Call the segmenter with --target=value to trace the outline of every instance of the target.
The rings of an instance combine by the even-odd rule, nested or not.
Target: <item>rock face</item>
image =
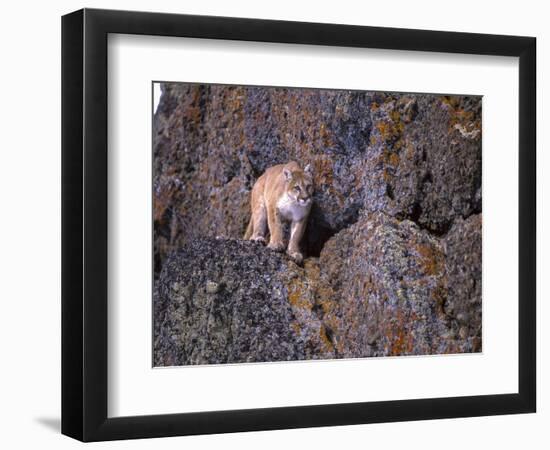
[[[281,255],[267,251],[260,244],[233,240],[199,239],[167,260],[158,284],[158,293],[155,303],[155,366],[297,360],[330,357],[332,348],[325,340],[323,323],[312,313],[314,301],[314,291],[304,278],[303,270]],[[295,278],[300,280],[299,291],[296,285]]]
[[[336,314],[326,319],[333,325],[333,333],[337,340],[335,344],[339,354],[344,357],[355,357],[432,354],[475,351],[473,344],[467,338],[477,336],[481,323],[480,309],[475,308],[478,315],[469,322],[473,328],[468,330],[466,335],[459,337],[449,309],[458,312],[472,298],[480,301],[480,292],[450,292],[449,283],[456,289],[464,277],[448,271],[444,245],[429,233],[408,220],[400,221],[381,213],[374,213],[358,221],[329,240],[321,253],[320,261],[322,283],[332,288]],[[453,267],[465,255],[451,253],[449,258]]]
[[[448,280],[448,288],[445,306],[445,311],[451,320],[452,335],[460,337],[462,344],[458,351],[481,351],[481,304],[482,284],[481,280],[482,260],[482,218],[481,214],[472,216],[466,220],[457,219],[449,232],[443,241],[446,257],[445,263]]]
[[[468,352],[481,350],[481,97],[205,85],[162,83],[162,94],[153,124],[155,308],[155,364],[161,365]],[[292,160],[313,165],[315,190],[314,203],[302,245],[307,260],[301,268],[282,255],[274,254],[261,245],[240,241],[249,219],[249,195],[255,181],[267,167]]]
[[[307,234],[303,243],[307,254],[318,256],[327,238],[358,220],[360,211],[381,211],[400,219],[408,219],[438,235],[446,233],[456,218],[481,212],[481,97],[373,93],[369,92],[223,86],[167,83],[162,85],[162,96],[154,120],[153,146],[155,249],[155,271],[158,276],[167,254],[199,236],[242,237],[249,218],[249,195],[254,182],[269,166],[294,160],[312,164],[316,191]]]

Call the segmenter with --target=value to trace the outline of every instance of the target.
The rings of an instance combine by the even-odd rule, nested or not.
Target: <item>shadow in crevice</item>
[[[317,224],[314,226],[307,225],[310,231],[308,233],[307,229],[301,245],[305,254],[309,257],[319,257],[322,250],[325,244],[338,231],[326,226]]]
[[[322,250],[325,244],[337,231],[331,228],[325,219],[321,210],[316,202],[314,202],[308,218],[305,232],[300,243],[300,247],[305,257],[319,257]],[[285,222],[285,234],[287,238],[290,238],[290,225]]]
[[[318,203],[314,202],[312,208],[308,221],[306,231],[301,243],[302,249],[307,257],[319,257],[325,245],[334,235],[356,223],[360,216],[361,204],[354,205],[343,212],[338,224],[332,226],[325,216],[322,209],[319,207]]]

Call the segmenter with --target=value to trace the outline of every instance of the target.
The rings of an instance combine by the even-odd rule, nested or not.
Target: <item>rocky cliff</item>
[[[167,365],[462,352],[481,351],[481,97],[477,97],[179,84],[162,84],[162,95],[153,123],[155,302],[155,365]],[[249,194],[255,180],[269,166],[291,160],[312,163],[316,192],[303,246],[306,258],[303,268],[258,244],[240,241],[249,218]]]

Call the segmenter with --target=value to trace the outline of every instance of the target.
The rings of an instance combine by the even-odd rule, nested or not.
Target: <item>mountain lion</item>
[[[305,229],[312,202],[313,189],[312,172],[309,164],[302,170],[298,163],[292,161],[286,164],[281,164],[270,167],[264,173],[254,184],[251,195],[251,208],[252,214],[244,238],[266,243],[266,233],[269,229],[270,237],[268,248],[277,251],[283,251],[285,247],[283,236],[283,222],[290,222],[290,236],[287,253],[298,263],[303,262],[303,256],[300,250],[299,244]]]

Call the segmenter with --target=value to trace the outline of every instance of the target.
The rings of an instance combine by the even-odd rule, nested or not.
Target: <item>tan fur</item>
[[[290,237],[287,252],[296,262],[301,263],[303,258],[299,245],[305,229],[312,202],[313,188],[311,170],[309,165],[303,169],[295,162],[269,167],[261,177],[256,181],[251,194],[251,218],[243,239],[247,239],[265,242],[268,230],[270,235],[268,247],[276,251],[283,251],[285,247],[283,232],[283,222],[290,222]]]

